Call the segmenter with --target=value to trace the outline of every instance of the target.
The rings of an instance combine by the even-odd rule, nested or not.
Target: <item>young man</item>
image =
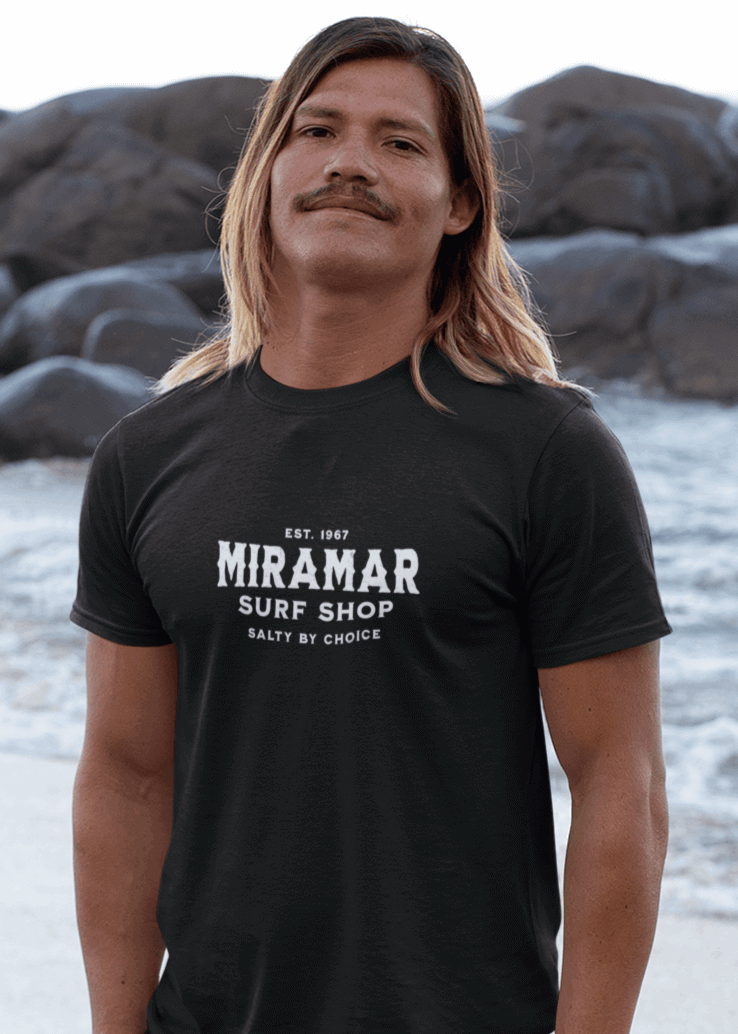
[[[545,335],[528,313],[522,284],[496,230],[494,173],[479,100],[464,62],[442,38],[387,19],[356,18],[325,29],[303,49],[269,93],[230,189],[222,232],[231,321],[221,337],[172,368],[154,401],[123,420],[102,440],[91,465],[81,518],[79,590],[71,618],[89,631],[89,723],[75,790],[75,857],[79,922],[96,1034],[347,1034],[627,1034],[653,939],[668,826],[660,736],[657,639],[669,632],[656,589],[647,525],[632,475],[617,441],[596,417],[585,393],[558,380]],[[555,939],[561,918],[540,691],[555,748],[570,781],[573,809],[564,885],[564,946],[560,993]]]

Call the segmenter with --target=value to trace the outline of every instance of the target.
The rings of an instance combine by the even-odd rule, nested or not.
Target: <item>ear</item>
[[[451,209],[444,228],[445,234],[456,235],[465,231],[473,222],[480,208],[480,200],[477,188],[472,180],[468,179],[458,187],[452,187]]]

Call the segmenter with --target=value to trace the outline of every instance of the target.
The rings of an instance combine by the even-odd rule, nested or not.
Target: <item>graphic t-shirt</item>
[[[554,1029],[558,990],[556,935],[561,919],[548,769],[536,668],[556,666],[645,643],[669,633],[655,582],[648,528],[633,476],[618,442],[581,392],[526,382],[494,386],[468,381],[431,345],[422,360],[425,384],[454,413],[440,414],[419,398],[406,360],[359,384],[309,392],[270,380],[257,361],[210,384],[184,384],[126,417],[100,442],[91,464],[81,514],[79,588],[71,620],[103,638],[134,647],[175,643],[179,658],[173,832],[162,875],[157,915],[169,958],[147,1012],[150,1034],[549,1034]]]

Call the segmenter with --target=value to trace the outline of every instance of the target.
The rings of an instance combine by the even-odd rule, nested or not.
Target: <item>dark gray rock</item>
[[[5,264],[0,265],[0,318],[4,315],[19,296],[20,292],[8,266]]]
[[[208,330],[205,320],[199,317],[170,317],[153,313],[144,314],[127,309],[115,309],[98,315],[89,326],[81,350],[81,357],[93,362],[118,364],[134,368],[150,378],[159,379],[178,357],[192,350],[196,343],[201,343]]]
[[[503,227],[511,236],[564,235],[592,227],[606,227],[647,235],[674,233],[730,222],[734,217],[738,184],[738,161],[729,144],[723,117],[726,103],[663,85],[591,68],[574,69],[521,92],[486,114],[488,119],[503,116],[522,120],[525,128],[509,135],[497,149],[503,169],[508,178]]]
[[[709,228],[682,235],[666,235],[654,237],[645,242],[647,250],[670,261],[678,273],[677,289],[672,291],[672,296],[697,293],[707,287],[718,285],[732,286],[738,283],[738,225]]]
[[[219,312],[224,295],[224,288],[218,248],[209,248],[190,252],[167,253],[133,260],[106,268],[110,276],[116,276],[115,269],[122,277],[158,283],[165,283],[178,288],[206,313]],[[72,261],[29,249],[19,250],[7,254],[5,264],[19,292],[23,293],[49,280],[88,271]]]
[[[738,184],[738,164],[713,126],[677,109],[595,109],[583,102],[577,108],[557,109],[543,125],[528,124],[525,131],[516,138],[514,160],[510,156],[510,143],[504,149],[503,168],[519,182],[504,200],[508,232],[516,236],[569,234],[597,226],[650,235],[684,232],[729,221]]]
[[[24,293],[33,287],[50,280],[86,271],[79,263],[29,247],[8,251],[4,257],[4,261],[19,291]]]
[[[63,104],[66,109],[73,114],[86,119],[93,118],[102,118],[110,122],[110,111],[115,109],[119,104],[124,107],[133,103],[139,98],[152,92],[152,87],[101,87],[83,90],[61,96],[51,103]],[[39,110],[36,108],[28,110]]]
[[[0,124],[0,202],[21,185],[57,160],[73,137],[83,124],[83,119],[71,111],[63,99],[58,99],[14,115]]]
[[[723,100],[698,94],[681,88],[592,66],[576,66],[518,92],[494,107],[493,111],[524,122],[537,123],[544,122],[552,108],[577,107],[583,103],[604,108],[642,108],[654,106],[680,110],[695,116],[701,121],[716,125],[727,103]]]
[[[648,329],[650,340],[658,358],[663,382],[674,393],[687,397],[711,399],[727,403],[738,403],[738,284],[710,287],[657,307],[651,316]]]
[[[193,303],[175,288],[166,284],[148,283],[139,277],[122,275],[119,270],[101,269],[53,280],[33,288],[15,302],[0,323],[0,372],[10,372],[29,363],[53,355],[79,355],[87,328],[96,316],[111,309],[125,308],[162,314],[172,317],[199,317],[200,313]]]
[[[238,76],[222,76],[183,81],[113,101],[101,114],[108,119],[120,119],[123,125],[156,142],[169,151],[207,165],[219,173],[234,167],[253,120],[257,103],[268,85],[268,81]],[[222,182],[223,187],[230,177],[226,174]]]
[[[738,402],[738,224],[683,235],[652,238],[646,245],[648,251],[671,263],[675,276],[669,296],[658,300],[651,313],[648,326],[649,339],[659,361],[663,381],[669,389],[681,395],[714,399],[725,402]]]
[[[206,233],[204,209],[218,192],[217,177],[210,167],[173,155],[158,145],[121,126],[94,121],[84,126],[76,133],[56,161],[15,190],[10,208],[0,222],[0,258],[31,246],[36,251],[90,268],[108,266],[153,254],[196,250],[213,246]]]
[[[0,380],[0,458],[10,461],[57,456],[90,456],[101,438],[118,420],[150,399],[149,381],[137,371],[122,367],[106,366],[68,357],[53,357],[30,365]]]
[[[733,225],[677,236],[659,236],[646,241],[634,234],[594,230],[561,238],[543,238],[513,241],[509,247],[514,260],[529,273],[532,293],[544,316],[562,361],[562,368],[575,378],[634,378],[644,385],[662,384],[677,395],[738,402],[738,226]]]
[[[140,277],[148,283],[154,282],[175,287],[188,297],[204,312],[209,314],[220,311],[224,297],[224,286],[218,250],[213,248],[192,252],[158,255],[131,261],[116,267],[122,275]]]
[[[540,238],[514,241],[508,246],[512,257],[528,273],[531,290],[554,340],[564,368],[570,371],[584,370],[600,378],[629,377],[640,373],[642,379],[653,376],[653,358],[645,331],[649,314],[658,297],[667,298],[676,276],[675,263],[647,250],[638,235],[606,230],[591,230],[579,234],[560,238]]]
[[[158,144],[168,152],[208,165],[218,173],[234,165],[254,117],[256,104],[268,85],[268,81],[240,76],[222,76],[183,81],[159,88],[101,88],[65,95],[9,117],[0,123],[0,198],[55,162],[73,136],[87,123],[96,121],[126,128]]]
[[[738,106],[734,105],[727,105],[721,114],[718,125],[718,130],[722,138],[733,155],[738,159]]]

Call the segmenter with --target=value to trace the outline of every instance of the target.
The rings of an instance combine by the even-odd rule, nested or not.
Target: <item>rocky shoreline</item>
[[[0,113],[0,460],[89,455],[108,427],[150,397],[150,382],[217,324],[223,288],[215,241],[222,198],[266,83],[234,76],[187,81],[158,89],[102,89],[73,94],[16,114]],[[516,94],[486,113],[491,144],[499,160],[504,191],[502,220],[512,256],[530,275],[531,290],[552,334],[565,371],[578,378],[629,378],[646,388],[662,388],[678,396],[738,403],[738,107],[674,87],[587,66],[570,70]]]

